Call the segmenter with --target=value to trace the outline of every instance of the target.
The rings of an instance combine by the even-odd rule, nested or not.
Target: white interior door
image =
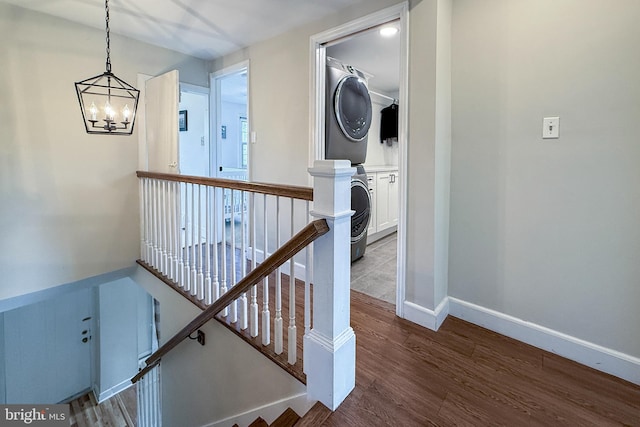
[[[6,401],[10,404],[52,404],[60,402],[91,388],[92,305],[91,290],[85,289],[57,297],[46,301],[15,309],[5,313],[6,390]]]
[[[180,173],[179,164],[179,145],[178,122],[179,100],[179,72],[174,70],[152,78],[146,81],[145,94],[145,116],[148,163],[148,170],[153,172],[170,173],[176,174]]]

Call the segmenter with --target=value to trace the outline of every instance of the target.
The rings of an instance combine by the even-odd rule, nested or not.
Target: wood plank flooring
[[[319,425],[328,426],[640,426],[640,387],[487,330],[450,316],[438,332],[427,330],[395,316],[392,305],[352,290],[352,325],[356,334],[357,350],[356,387],[339,408]]]
[[[135,386],[133,386],[114,396],[98,405],[92,392],[70,402],[70,423],[71,427],[136,427],[137,423],[137,400]]]

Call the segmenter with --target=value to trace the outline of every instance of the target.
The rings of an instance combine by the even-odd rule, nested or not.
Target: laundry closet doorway
[[[408,5],[406,2],[380,11],[311,37],[312,78],[311,85],[312,98],[310,107],[311,115],[312,139],[310,149],[310,163],[325,158],[326,148],[325,122],[331,110],[326,104],[335,101],[326,91],[326,66],[328,57],[336,59],[367,74],[374,119],[369,130],[367,154],[364,166],[371,184],[369,188],[372,196],[372,215],[369,231],[373,240],[381,239],[366,248],[370,258],[374,258],[374,244],[385,245],[385,253],[378,252],[375,256],[381,256],[380,261],[391,261],[395,269],[382,280],[396,284],[391,295],[386,294],[384,299],[395,302],[397,315],[402,317],[405,296],[406,256],[406,199],[408,104],[407,89],[408,75]],[[400,32],[396,33],[394,58],[377,57],[372,61],[366,61],[366,56],[375,56],[376,50],[374,39],[379,36],[378,30],[385,26],[394,26]],[[380,120],[376,122],[381,110],[395,104],[397,108],[397,138],[380,141]],[[366,254],[352,264],[352,289],[358,275],[367,276],[366,267],[361,267],[367,258]],[[381,78],[390,71],[396,78]],[[383,297],[379,292],[374,291],[376,297]],[[374,203],[382,208],[375,210]],[[379,64],[391,65],[381,68]],[[375,279],[375,273],[368,278]]]

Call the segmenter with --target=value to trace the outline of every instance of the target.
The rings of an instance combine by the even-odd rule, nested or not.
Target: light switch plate
[[[542,135],[543,139],[552,139],[559,138],[559,117],[544,117],[543,120],[543,126]]]

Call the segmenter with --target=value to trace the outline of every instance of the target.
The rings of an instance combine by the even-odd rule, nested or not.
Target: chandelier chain
[[[110,0],[105,0],[105,5],[106,17],[105,19],[106,25],[106,71],[111,74],[111,70],[110,47],[110,39],[109,16],[109,8],[108,1]]]

